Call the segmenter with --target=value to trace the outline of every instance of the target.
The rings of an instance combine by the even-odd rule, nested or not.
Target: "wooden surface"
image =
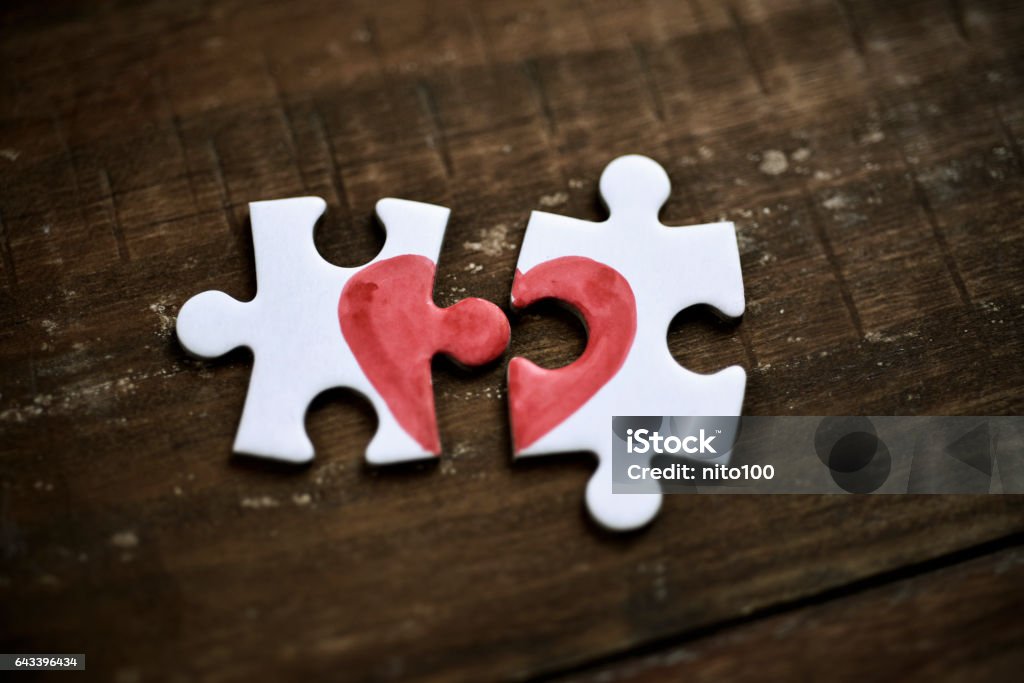
[[[367,403],[343,391],[317,401],[307,423],[319,456],[309,468],[277,467],[229,456],[251,360],[241,352],[211,363],[187,360],[173,336],[173,316],[190,295],[212,287],[246,299],[255,292],[246,202],[302,194],[322,195],[329,209],[316,239],[326,259],[345,266],[368,261],[383,242],[371,219],[374,201],[387,194],[446,205],[453,209],[434,296],[443,306],[471,294],[505,305],[528,212],[536,208],[599,220],[596,181],[605,163],[622,152],[642,152],[666,165],[675,187],[662,219],[670,225],[733,219],[739,232],[748,305],[743,322],[725,326],[701,310],[680,314],[667,339],[679,362],[703,372],[740,362],[750,373],[745,410],[751,414],[1019,414],[1024,404],[1024,7],[1012,0],[755,1],[243,2],[19,3],[2,9],[0,126],[0,650],[86,652],[90,678],[119,681],[620,679],[631,680],[832,677],[1006,678],[1022,667],[1024,501],[1019,497],[669,497],[658,520],[643,533],[610,537],[588,522],[580,499],[593,463],[583,455],[510,464],[503,362],[470,374],[438,361],[434,380],[445,455],[435,464],[371,470],[360,461],[376,420]],[[513,320],[512,353],[555,367],[580,354],[586,335],[571,317],[545,306]]]

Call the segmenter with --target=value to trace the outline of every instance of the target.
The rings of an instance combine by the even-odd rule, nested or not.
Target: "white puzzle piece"
[[[542,299],[560,299],[576,308],[588,329],[588,345],[580,358],[568,366],[552,370],[543,369],[523,358],[514,358],[509,365],[509,400],[515,456],[523,457],[584,450],[596,453],[599,466],[587,485],[586,501],[593,518],[612,531],[639,528],[653,519],[661,505],[661,494],[613,494],[611,470],[611,419],[613,415],[676,415],[725,416],[740,415],[747,373],[737,365],[710,375],[699,375],[680,366],[668,350],[667,331],[676,313],[695,304],[708,304],[727,317],[740,317],[744,311],[744,290],[734,225],[730,222],[671,228],[661,224],[657,215],[670,194],[670,180],[662,167],[650,158],[630,154],[611,161],[600,178],[600,192],[611,214],[606,221],[595,223],[536,211],[532,213],[519,257],[511,304],[519,309]]]
[[[258,292],[251,302],[240,302],[217,290],[196,295],[183,305],[177,320],[177,336],[186,350],[197,357],[214,358],[242,345],[251,349],[255,358],[244,408],[234,444],[235,452],[292,462],[308,462],[315,452],[303,425],[308,405],[319,393],[334,387],[349,387],[369,398],[380,422],[366,453],[367,461],[379,464],[419,459],[440,453],[430,376],[430,359],[443,352],[470,366],[488,362],[501,355],[509,340],[508,320],[497,306],[479,299],[466,299],[447,309],[436,308],[432,299],[434,272],[449,214],[447,208],[399,199],[381,199],[376,212],[388,233],[381,253],[366,266],[342,268],[323,261],[314,244],[313,230],[326,205],[318,196],[250,203]]]

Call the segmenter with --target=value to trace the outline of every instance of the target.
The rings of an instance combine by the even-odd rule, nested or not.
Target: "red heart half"
[[[519,452],[534,443],[579,409],[620,370],[627,357],[635,337],[637,320],[635,298],[627,280],[616,269],[588,258],[571,256],[546,261],[524,273],[517,271],[513,286],[513,306],[522,308],[543,299],[556,299],[574,307],[582,317],[588,330],[588,343],[584,353],[574,362],[559,369],[544,369],[521,357],[512,358],[508,370],[510,415],[515,452]]]
[[[498,358],[507,346],[510,335],[508,319],[498,306],[479,298],[467,298],[448,308],[439,308],[433,303],[432,292],[436,266],[429,258],[417,255],[402,255],[374,263],[362,269],[347,282],[339,298],[338,314],[341,330],[360,367],[380,394],[400,425],[427,451],[438,454],[441,448],[436,420],[430,361],[437,354],[445,354],[468,366],[480,365]]]

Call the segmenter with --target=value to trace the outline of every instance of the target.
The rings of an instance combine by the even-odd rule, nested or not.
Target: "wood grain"
[[[376,422],[368,403],[343,391],[318,399],[307,422],[319,456],[309,468],[275,467],[229,456],[251,360],[241,352],[207,364],[186,359],[173,335],[174,315],[189,295],[213,287],[246,299],[256,292],[246,202],[300,194],[323,195],[329,207],[316,239],[324,258],[345,266],[366,262],[384,242],[371,217],[375,200],[391,194],[453,208],[434,293],[441,306],[475,294],[505,306],[529,210],[540,209],[598,220],[598,173],[617,154],[642,151],[668,168],[674,190],[661,218],[670,225],[733,219],[739,232],[749,310],[740,324],[721,324],[700,309],[680,313],[666,340],[679,362],[703,373],[737,362],[750,373],[745,409],[750,414],[1020,414],[1024,381],[1024,10],[1009,0],[634,2],[187,2],[24,3],[1,10],[0,142],[0,651],[86,651],[92,677],[118,680],[482,680],[621,673],[638,657],[694,646],[706,655],[677,671],[696,676],[734,675],[737,647],[771,658],[771,630],[793,618],[798,632],[833,643],[878,643],[863,631],[883,622],[896,639],[926,628],[940,644],[955,637],[965,658],[933,675],[965,676],[968,659],[996,678],[1021,650],[985,648],[1021,623],[996,597],[1019,604],[1022,585],[990,570],[1016,556],[1024,513],[1019,497],[671,497],[654,526],[638,534],[610,538],[587,521],[580,498],[593,463],[584,455],[510,465],[503,364],[516,354],[553,368],[579,356],[586,339],[577,322],[544,306],[513,318],[513,343],[503,362],[471,374],[437,361],[435,383],[444,456],[435,464],[372,470],[360,461]],[[906,585],[948,589],[892,624],[885,597]],[[799,660],[812,673],[829,664],[826,650]],[[974,611],[942,609],[961,600],[981,599]]]
[[[577,672],[561,680],[577,682],[611,680],[627,682],[678,680],[819,680],[852,681],[906,678],[953,680],[1015,680],[1024,665],[1024,654],[1019,645],[1024,633],[1024,623],[1016,615],[1023,606],[1018,584],[1024,576],[1024,556],[1018,548],[1000,550],[950,566],[930,566],[926,575],[898,578],[881,586],[855,585],[787,613],[774,614],[730,630],[727,634],[716,633],[651,655],[634,657],[598,671]],[[986,638],[977,637],[978,626],[985,628]],[[1002,629],[987,627],[998,622]]]

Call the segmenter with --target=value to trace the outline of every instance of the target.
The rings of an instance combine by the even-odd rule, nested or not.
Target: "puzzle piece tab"
[[[744,312],[744,295],[738,247],[732,222],[668,228],[657,217],[671,190],[665,169],[649,158],[630,154],[612,161],[601,175],[600,190],[611,217],[600,224],[541,212],[532,213],[523,242],[512,292],[512,305],[520,309],[542,299],[560,299],[576,308],[588,329],[588,344],[582,356],[568,366],[552,370],[541,368],[521,357],[513,358],[509,367],[509,404],[515,455],[521,457],[584,450],[596,453],[599,466],[587,486],[586,501],[593,518],[613,531],[639,528],[654,518],[661,504],[661,494],[613,494],[611,468],[611,418],[615,415],[739,415],[747,374],[737,365],[707,376],[680,367],[667,348],[667,331],[676,313],[694,304],[708,304],[727,317],[738,317]]]
[[[378,464],[414,460],[440,453],[431,378],[431,358],[441,352],[466,365],[479,365],[497,359],[508,345],[510,330],[507,318],[497,306],[481,299],[467,299],[443,310],[432,302],[433,279],[449,213],[448,208],[397,199],[381,199],[376,211],[388,234],[381,253],[365,267],[342,268],[323,261],[314,245],[313,230],[326,205],[319,197],[304,197],[251,203],[250,208],[258,286],[255,299],[242,303],[217,290],[196,294],[181,308],[176,329],[183,347],[197,357],[214,358],[242,345],[251,349],[255,358],[245,404],[234,444],[235,452],[294,462],[308,462],[315,452],[303,425],[309,403],[322,391],[336,387],[349,387],[369,398],[378,416],[378,428],[366,451],[367,461]]]

